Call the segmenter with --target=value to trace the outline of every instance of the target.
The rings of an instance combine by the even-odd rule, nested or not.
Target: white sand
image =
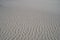
[[[0,40],[60,40],[60,4],[59,6],[60,2],[60,1],[54,0],[49,0],[51,1],[47,0],[0,0]]]

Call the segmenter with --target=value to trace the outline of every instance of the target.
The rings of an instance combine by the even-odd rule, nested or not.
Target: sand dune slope
[[[22,5],[20,4],[15,3],[17,2],[20,3],[18,1],[14,2],[16,1],[11,1],[13,2],[9,1],[5,2],[3,0],[3,3],[0,3],[1,4],[0,7],[0,40],[60,40],[60,16],[58,8],[55,8],[57,7],[55,3],[55,7],[54,6],[50,9],[48,5],[48,8],[44,7],[46,8],[42,7],[40,9],[40,6],[36,7],[36,5],[34,9],[34,6],[30,5],[29,7],[27,6],[22,6],[23,4]],[[12,3],[14,4],[11,4]],[[15,4],[17,5],[14,5]]]

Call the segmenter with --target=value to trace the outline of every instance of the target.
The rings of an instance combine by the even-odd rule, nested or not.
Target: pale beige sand
[[[33,7],[32,5],[28,6],[27,6],[23,4],[21,5],[20,3],[19,5],[17,4],[21,1],[3,1],[3,3],[0,3],[1,4],[0,7],[0,40],[60,40],[60,14],[58,13],[60,13],[58,8],[59,6],[58,7],[56,6],[58,4],[54,4],[58,2],[55,1],[51,3],[56,5],[53,6],[51,4],[49,8],[49,5],[47,6],[48,8],[45,7],[44,9],[44,6],[40,6],[42,7],[38,6],[36,8],[35,4]],[[55,8],[53,7],[55,6]]]

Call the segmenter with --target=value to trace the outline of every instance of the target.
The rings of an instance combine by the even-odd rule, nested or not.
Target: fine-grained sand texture
[[[59,14],[59,11],[58,8],[56,8],[57,6],[55,7],[55,9],[53,8],[53,9],[52,8],[51,9],[46,9],[46,10],[43,8],[42,9],[39,9],[39,8],[33,8],[33,7],[31,7],[30,6],[28,7],[28,6],[23,7],[23,4],[22,5],[20,4],[20,6],[18,6],[18,4],[20,2],[16,1],[16,2],[19,2],[16,5],[12,5],[15,4],[15,1],[14,2],[13,1],[12,2],[11,1],[10,2],[6,0],[8,2],[4,4],[4,0],[3,3],[0,3],[0,40],[60,40],[60,14]],[[55,5],[57,5],[56,3]],[[14,3],[12,4],[12,3]],[[51,10],[52,9],[52,11]],[[10,2],[11,2],[11,3]],[[7,3],[8,3],[8,4]],[[52,5],[51,5],[52,6]],[[40,6],[39,6],[40,7]]]

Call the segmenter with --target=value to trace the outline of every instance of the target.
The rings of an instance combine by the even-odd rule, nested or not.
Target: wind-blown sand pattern
[[[19,7],[19,4],[20,0],[19,2],[17,1],[6,1],[8,0],[4,1],[1,3],[0,4],[0,40],[60,40],[60,14],[58,13],[60,13],[57,6],[56,5],[58,4],[55,4],[56,8],[55,6],[55,9],[53,8],[54,6],[50,9],[45,9],[44,10],[44,6],[42,9],[38,8],[38,5],[37,8],[32,8],[35,6],[31,7],[25,6],[22,4],[21,6],[21,3]],[[18,3],[14,3],[17,2],[18,2]],[[53,3],[55,3],[54,1]],[[47,7],[49,8],[49,6]]]

